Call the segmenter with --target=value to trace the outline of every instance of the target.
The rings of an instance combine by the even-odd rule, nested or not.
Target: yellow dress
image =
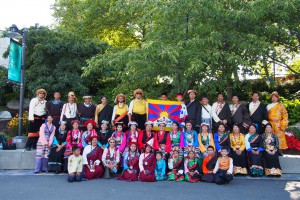
[[[200,150],[202,154],[206,152],[207,151],[207,147],[209,146],[213,146],[215,150],[215,145],[213,135],[212,133],[205,133],[207,134],[202,133],[198,135],[199,146],[199,150]],[[204,136],[205,134],[206,138],[205,140],[203,136]]]
[[[278,103],[272,107],[268,110],[268,114],[269,122],[272,126],[274,134],[275,133],[279,140],[279,149],[286,149],[288,148],[285,135],[285,129],[287,128],[288,124],[288,114],[286,109],[283,104]]]
[[[239,134],[236,138],[234,135],[234,133],[231,133],[229,137],[230,137],[230,146],[233,151],[231,152],[232,154],[231,156],[233,160],[234,168],[234,175],[237,174],[244,174],[244,175],[248,174],[246,166],[246,157],[245,148],[246,150],[245,142],[245,138],[244,134],[240,133]],[[239,149],[242,152],[241,155],[238,155],[235,151]]]

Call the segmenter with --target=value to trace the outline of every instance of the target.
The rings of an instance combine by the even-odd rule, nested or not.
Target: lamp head
[[[22,39],[22,35],[17,31],[19,31],[18,27],[14,24],[9,28],[10,30],[11,31],[7,31],[9,32],[5,34],[6,37],[11,38],[18,39]]]

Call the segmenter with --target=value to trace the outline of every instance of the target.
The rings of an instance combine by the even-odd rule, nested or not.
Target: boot
[[[107,167],[105,167],[105,170],[103,178],[110,179],[111,178],[110,173],[110,169]]]
[[[81,182],[82,180],[82,175],[80,174],[81,175],[76,175],[75,178],[76,183],[77,182]]]
[[[68,178],[68,182],[74,182],[75,178],[75,176],[73,176],[69,175]]]

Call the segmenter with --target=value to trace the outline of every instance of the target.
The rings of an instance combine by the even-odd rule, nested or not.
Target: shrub
[[[18,133],[18,123],[19,125],[18,117],[19,117],[17,113],[16,116],[12,118],[8,125],[8,129],[9,129],[11,135],[16,136]],[[29,111],[24,111],[22,121],[23,124],[22,135],[27,136],[29,129],[28,112]]]

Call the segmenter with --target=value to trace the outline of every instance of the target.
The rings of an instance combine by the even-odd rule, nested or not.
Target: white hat
[[[132,121],[128,123],[128,127],[132,126],[130,125],[134,125],[138,126],[138,123],[134,121]]]

